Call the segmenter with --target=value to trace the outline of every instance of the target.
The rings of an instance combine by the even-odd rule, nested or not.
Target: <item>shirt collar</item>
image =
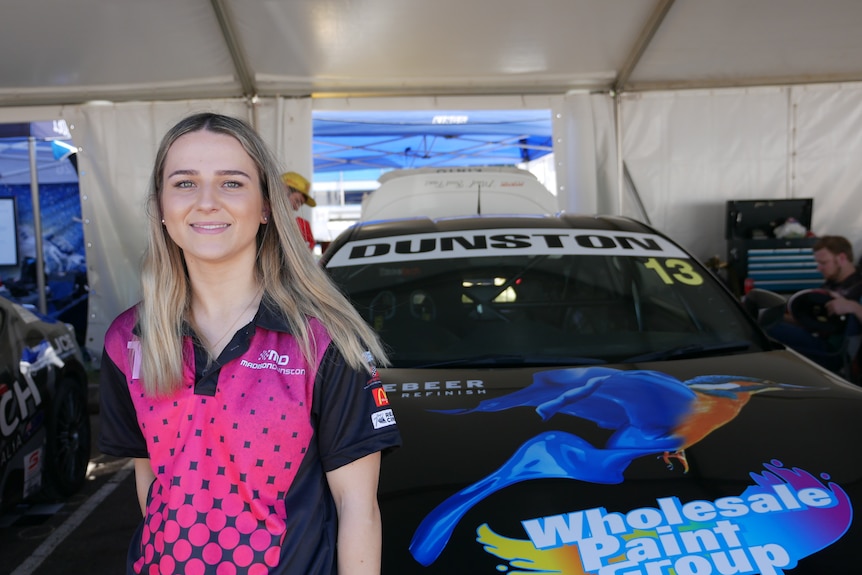
[[[287,321],[283,314],[276,308],[275,303],[271,301],[268,297],[264,296],[261,301],[258,311],[253,320],[255,326],[263,328],[272,331],[278,331],[290,334],[291,330]]]

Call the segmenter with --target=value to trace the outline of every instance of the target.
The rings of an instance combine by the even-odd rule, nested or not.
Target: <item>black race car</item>
[[[379,492],[384,525],[383,572],[390,575],[466,573],[636,575],[776,574],[815,575],[857,572],[860,568],[858,545],[862,538],[862,462],[856,442],[862,435],[862,390],[769,339],[755,319],[714,275],[682,248],[651,227],[621,217],[563,216],[481,216],[365,222],[344,231],[324,254],[321,263],[390,348],[392,365],[380,373],[404,439],[402,448],[384,458]]]
[[[67,497],[81,488],[85,479],[90,455],[90,424],[87,405],[87,377],[81,350],[77,344],[73,328],[67,324],[50,320],[0,295],[0,509],[37,494],[54,498]]]

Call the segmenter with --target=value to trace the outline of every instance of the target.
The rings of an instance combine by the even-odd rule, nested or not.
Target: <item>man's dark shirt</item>
[[[862,273],[857,268],[852,274],[840,282],[836,282],[828,280],[822,284],[824,288],[838,293],[844,297],[857,302],[862,298]]]

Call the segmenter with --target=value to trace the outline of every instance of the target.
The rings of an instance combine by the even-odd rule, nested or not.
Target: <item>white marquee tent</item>
[[[88,339],[97,350],[110,318],[137,299],[137,271],[143,243],[143,199],[152,155],[163,130],[187,113],[207,109],[248,117],[272,145],[286,167],[311,172],[311,113],[330,110],[445,110],[542,109],[551,110],[558,200],[562,209],[643,216],[704,259],[724,252],[724,205],[727,200],[814,198],[813,231],[847,235],[862,252],[862,216],[858,207],[862,183],[862,73],[862,1],[843,0],[434,0],[3,0],[0,17],[0,123],[65,119],[79,148],[80,184],[91,290]],[[624,165],[640,197],[623,184]]]

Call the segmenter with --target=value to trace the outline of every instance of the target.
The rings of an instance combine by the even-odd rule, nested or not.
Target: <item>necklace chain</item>
[[[238,323],[247,313],[251,308],[262,292],[262,288],[257,291],[249,302],[236,318],[233,321],[222,335],[214,342],[210,343],[208,339],[198,330],[201,338],[208,346],[211,352],[215,355],[221,342],[231,333],[233,329]]]

